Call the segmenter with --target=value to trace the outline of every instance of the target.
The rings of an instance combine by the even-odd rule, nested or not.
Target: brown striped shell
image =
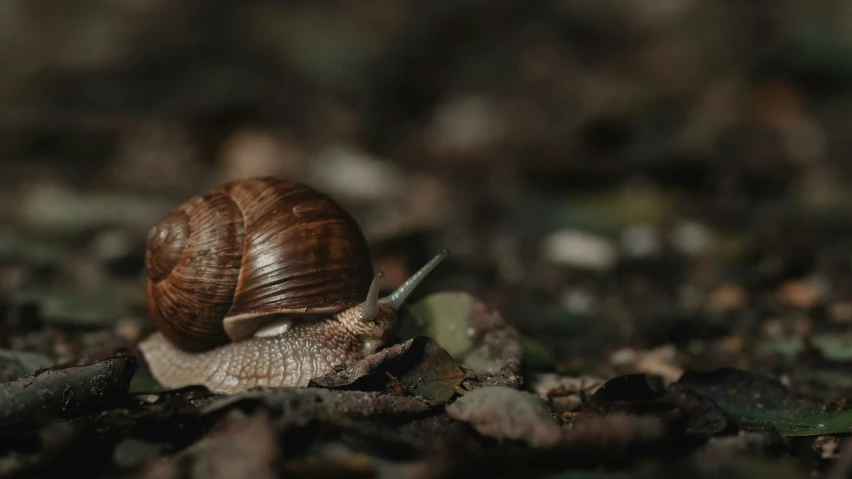
[[[204,351],[230,341],[246,339],[262,326],[280,315],[296,320],[313,315],[335,313],[360,303],[366,298],[373,275],[372,262],[366,241],[354,219],[329,197],[307,186],[289,180],[266,177],[229,182],[201,196],[190,198],[150,229],[145,260],[149,310],[157,327],[173,344],[186,351]]]

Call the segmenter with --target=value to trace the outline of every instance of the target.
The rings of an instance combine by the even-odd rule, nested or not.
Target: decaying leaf
[[[808,436],[852,432],[852,410],[828,410],[824,404],[793,396],[780,382],[769,377],[728,368],[724,368],[704,373],[688,372],[676,383],[685,390],[711,398],[741,429],[750,430],[773,428],[785,436]]]
[[[562,413],[576,410],[584,403],[605,383],[605,379],[594,377],[573,377],[561,376],[554,373],[544,373],[533,376],[529,385],[529,389],[547,401],[555,412]]]
[[[629,446],[658,444],[664,442],[671,437],[670,430],[665,420],[655,416],[634,416],[622,414],[616,414],[606,417],[592,417],[576,421],[563,429],[559,445],[561,450],[578,452],[585,451],[597,454],[615,454],[624,452]]]
[[[680,413],[685,419],[684,430],[686,434],[705,437],[726,430],[729,426],[726,416],[712,400],[685,390],[677,384],[665,388],[663,378],[642,374],[631,374],[611,379],[601,386],[589,400],[590,406],[596,413],[608,415],[626,413],[637,415],[666,415],[670,413]]]
[[[190,400],[195,405],[199,407],[203,415],[220,414],[233,408],[253,404],[261,404],[273,413],[305,419],[317,417],[364,418],[401,418],[413,416],[433,409],[435,405],[426,399],[415,397],[402,397],[374,392],[335,390],[310,387],[304,388],[258,389],[239,394],[221,397],[209,396]]]
[[[464,374],[450,355],[437,343],[429,337],[420,336],[387,348],[356,363],[311,380],[309,386],[333,388],[355,389],[365,391],[382,391],[398,395],[420,396],[434,402],[446,402],[452,397],[464,378]]]
[[[666,397],[667,391],[660,377],[641,374],[629,374],[610,379],[598,388],[591,398],[591,403],[596,406],[609,405],[621,405],[634,407],[639,405],[652,403]]]
[[[480,434],[497,439],[505,439],[522,441],[533,447],[552,447],[560,441],[561,429],[547,407],[545,400],[534,394],[503,386],[487,386],[473,390],[446,407],[447,414],[454,419],[471,424]]]
[[[412,305],[402,319],[399,334],[403,338],[410,338],[422,335],[432,338],[465,367],[480,375],[480,385],[500,384],[517,388],[520,384],[520,367],[523,355],[523,346],[521,337],[517,330],[505,321],[502,315],[468,293],[462,292],[443,292],[433,294]]]
[[[234,477],[273,478],[278,477],[275,470],[278,448],[278,443],[266,412],[261,410],[249,416],[235,410],[221,419],[212,433],[182,451],[166,463],[160,463],[153,465],[148,469],[146,478],[178,477],[179,468],[187,467],[193,477],[226,478]]]

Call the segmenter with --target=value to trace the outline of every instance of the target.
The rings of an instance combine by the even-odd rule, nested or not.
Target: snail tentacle
[[[376,273],[376,274],[372,282],[366,299],[361,308],[359,315],[362,321],[368,321],[374,318],[378,313],[379,303],[379,299],[378,295],[381,281],[384,276],[384,272],[380,271]]]
[[[399,288],[389,295],[379,300],[393,310],[398,310],[407,298],[423,280],[430,273],[437,267],[439,263],[449,255],[449,251],[446,248],[428,262],[418,271],[414,274],[403,284]]]

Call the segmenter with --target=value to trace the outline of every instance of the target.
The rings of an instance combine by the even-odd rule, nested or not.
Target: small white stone
[[[565,229],[553,232],[545,238],[542,245],[544,256],[549,260],[555,263],[590,269],[605,270],[614,266],[617,260],[617,251],[611,242],[605,238],[585,232],[576,230]]]
[[[681,252],[685,254],[695,256],[703,254],[709,251],[712,247],[714,242],[712,232],[704,225],[698,222],[692,221],[684,221],[675,227],[672,233],[672,240],[675,247]]]
[[[613,352],[610,356],[610,364],[615,366],[632,364],[638,361],[639,357],[638,353],[632,349],[628,348],[623,348]]]
[[[650,226],[646,225],[637,225],[626,228],[622,233],[621,240],[623,249],[627,255],[635,258],[645,258],[655,256],[659,254],[661,250],[660,239],[656,230]]]
[[[390,163],[381,159],[348,147],[331,147],[321,151],[311,159],[311,167],[310,183],[330,195],[344,197],[360,201],[380,201],[398,198],[403,194],[405,181],[400,171]]]
[[[127,232],[122,230],[107,230],[96,236],[91,246],[94,255],[99,258],[106,260],[116,259],[125,256],[131,252],[132,241]],[[161,242],[165,240],[168,233],[166,230],[165,234],[161,232],[162,239]]]
[[[455,151],[465,151],[489,146],[497,141],[504,130],[505,126],[498,110],[486,99],[478,96],[466,96],[451,99],[437,108],[435,117],[431,126],[439,142],[449,149]]]
[[[594,305],[594,298],[587,291],[580,289],[572,289],[564,293],[561,298],[561,305],[568,312],[576,314],[588,314]]]

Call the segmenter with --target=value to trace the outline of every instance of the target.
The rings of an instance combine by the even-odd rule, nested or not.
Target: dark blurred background
[[[601,371],[659,347],[680,357],[679,365],[754,367],[752,352],[824,331],[841,334],[852,317],[852,222],[849,214],[852,89],[852,2],[841,0],[674,1],[529,0],[325,1],[4,0],[0,5],[0,265],[0,296],[5,307],[0,347],[37,350],[61,358],[116,338],[131,343],[151,330],[144,304],[143,259],[146,230],[178,203],[224,181],[256,175],[280,175],[306,182],[336,197],[359,221],[392,288],[443,246],[454,254],[417,294],[457,288],[473,292],[500,311],[527,336],[531,364],[567,371]]]

